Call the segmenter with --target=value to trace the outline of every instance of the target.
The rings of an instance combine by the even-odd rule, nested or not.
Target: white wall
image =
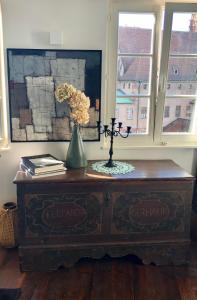
[[[64,43],[61,49],[99,49],[103,50],[102,98],[102,108],[104,108],[105,94],[104,92],[105,88],[104,74],[106,59],[105,55],[106,51],[106,31],[107,9],[107,0],[32,0],[2,0],[2,8],[4,32],[4,48],[52,48],[49,44],[49,31],[63,31]],[[0,162],[0,203],[8,201],[16,200],[16,187],[12,182],[17,170],[21,156],[45,153],[50,153],[55,155],[61,159],[65,159],[68,143],[64,142],[47,143],[14,143],[10,144],[10,149],[1,153]],[[190,149],[152,149],[122,150],[114,149],[114,158],[147,159],[164,159],[162,158],[172,159],[188,171],[195,171],[193,164],[193,159],[196,166],[196,158],[194,150]],[[102,149],[102,142],[85,143],[85,145],[88,159],[104,159],[108,157],[108,149]]]

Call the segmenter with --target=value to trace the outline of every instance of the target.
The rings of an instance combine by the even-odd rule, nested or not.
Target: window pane
[[[168,80],[166,92],[166,95],[196,95],[197,93],[197,58],[191,57],[193,58],[185,57],[172,57],[169,59],[168,72]]]
[[[196,12],[194,13],[174,13],[173,16],[172,32],[170,48],[170,53],[173,54],[197,54],[197,14]]]
[[[153,14],[125,13],[119,13],[119,20],[118,43],[118,53],[152,53],[152,42],[153,30],[155,21],[155,17]]]
[[[116,99],[116,110],[117,108],[119,113],[118,115],[117,122],[122,122],[123,124],[123,131],[125,130],[126,132],[126,126],[132,126],[131,133],[147,133],[148,131],[148,127],[149,105],[149,99],[147,98],[129,97],[121,98],[121,100],[118,96]]]
[[[174,133],[181,133],[183,132],[188,133],[186,132],[191,133],[192,131],[195,119],[194,117],[195,113],[195,107],[196,103],[195,99],[177,98],[167,98],[165,102],[165,106],[163,120],[163,132]]]
[[[130,57],[120,56],[118,57],[117,72],[117,95],[121,93],[123,94],[121,95],[129,95],[133,94],[134,95],[147,95],[149,94],[150,86],[150,77],[151,59],[148,57]]]

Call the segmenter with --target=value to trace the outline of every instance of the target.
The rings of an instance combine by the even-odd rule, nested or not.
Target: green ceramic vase
[[[87,160],[85,154],[82,138],[80,132],[80,126],[75,124],[73,127],[71,140],[68,149],[66,159],[66,167],[71,169],[74,168],[83,168],[87,166]]]

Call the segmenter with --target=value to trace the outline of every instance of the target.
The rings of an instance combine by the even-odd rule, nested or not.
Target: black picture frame
[[[100,121],[101,103],[101,81],[102,59],[102,50],[79,50],[47,49],[30,49],[8,48],[7,53],[8,77],[9,102],[10,118],[11,142],[44,142],[69,141],[71,137],[72,127],[72,122],[69,116],[69,110],[66,102],[60,103],[55,99],[55,87],[60,83],[67,82],[74,85],[78,89],[82,90],[90,99],[90,122],[86,125],[81,127],[82,137],[84,141],[100,141],[100,136],[97,127],[97,121]]]

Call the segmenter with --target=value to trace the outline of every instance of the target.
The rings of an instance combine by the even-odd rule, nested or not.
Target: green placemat
[[[112,162],[115,164],[115,167],[111,167],[111,168],[105,166],[105,164],[108,162],[106,161],[98,161],[100,162],[93,163],[91,167],[92,167],[92,169],[98,172],[102,172],[102,173],[118,175],[119,174],[124,174],[129,173],[135,170],[135,167],[130,164],[124,162],[116,161]]]

